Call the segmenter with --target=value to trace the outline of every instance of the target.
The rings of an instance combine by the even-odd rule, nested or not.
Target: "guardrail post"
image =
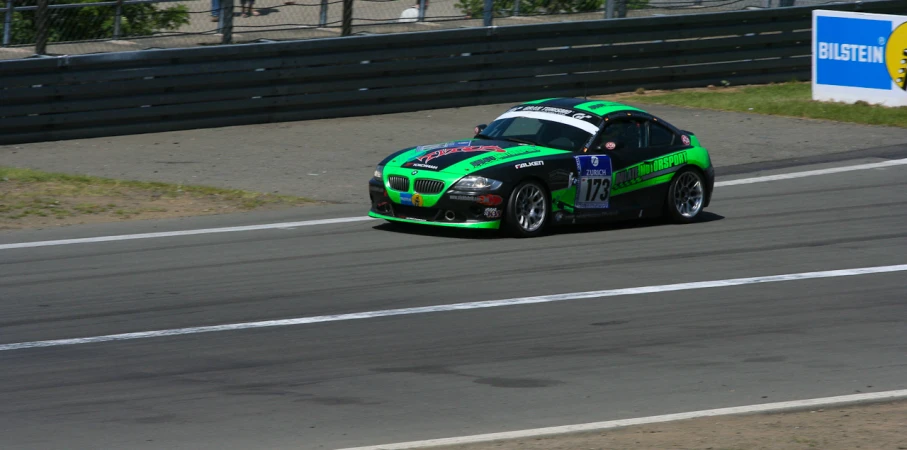
[[[121,30],[122,6],[123,0],[117,0],[117,3],[115,11],[114,25],[113,38],[116,39],[120,38]]]
[[[6,8],[6,12],[4,22],[4,28],[2,46],[8,46],[11,40],[11,36],[12,18],[14,10],[14,0],[7,0]]]
[[[221,10],[219,14],[220,18],[222,38],[221,44],[226,45],[232,43],[233,20],[234,4],[234,0],[220,0],[220,4]]]
[[[347,36],[351,35],[352,22],[353,6],[353,0],[343,0],[342,25],[341,36]]]
[[[36,19],[36,35],[35,54],[42,55],[46,54],[46,50],[48,35],[48,0],[37,0]]]
[[[493,22],[493,0],[484,0],[483,25],[487,27],[492,26]]]
[[[627,15],[627,0],[617,0],[617,16],[620,18],[625,18]]]
[[[612,19],[614,16],[614,0],[606,0],[605,17],[605,19]]]
[[[327,23],[328,11],[328,0],[321,0],[320,8],[319,21],[319,27],[325,27]]]
[[[514,3],[513,17],[514,16],[518,16],[520,11],[520,0],[515,0]]]
[[[425,16],[426,0],[419,0],[418,22],[424,22]]]

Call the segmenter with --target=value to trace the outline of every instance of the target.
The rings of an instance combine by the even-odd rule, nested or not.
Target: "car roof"
[[[520,105],[532,105],[562,108],[568,108],[585,112],[601,117],[614,112],[623,111],[634,111],[645,112],[643,110],[617,102],[605,100],[592,100],[577,98],[569,98],[559,97],[542,99],[526,102]]]

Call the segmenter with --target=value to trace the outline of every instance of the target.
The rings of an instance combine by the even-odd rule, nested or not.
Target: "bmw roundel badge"
[[[418,170],[413,170],[415,171],[412,171],[411,175],[416,175],[418,172]]]

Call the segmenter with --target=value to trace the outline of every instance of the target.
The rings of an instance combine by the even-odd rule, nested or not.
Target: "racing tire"
[[[503,225],[506,232],[514,237],[523,238],[536,237],[544,233],[550,220],[551,214],[551,202],[547,190],[541,183],[531,180],[521,182],[515,187],[508,198]]]
[[[672,223],[685,224],[694,222],[703,210],[705,199],[705,179],[699,170],[687,167],[678,172],[673,178],[668,188],[665,203],[666,215]]]

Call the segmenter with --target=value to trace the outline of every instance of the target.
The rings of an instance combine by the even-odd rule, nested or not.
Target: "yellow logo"
[[[423,198],[420,194],[416,193],[414,193],[412,197],[412,201],[413,205],[419,207],[423,206]]]
[[[890,76],[900,89],[907,91],[907,21],[896,28],[889,37],[886,45],[885,56],[886,65]]]

